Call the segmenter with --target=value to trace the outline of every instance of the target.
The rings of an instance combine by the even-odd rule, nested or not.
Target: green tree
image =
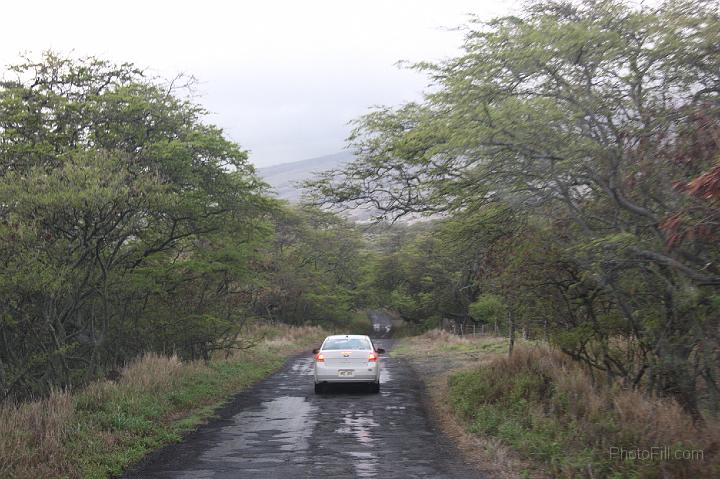
[[[272,320],[294,324],[319,323],[340,325],[352,321],[358,309],[362,306],[358,286],[362,280],[364,256],[362,236],[352,224],[336,215],[316,209],[285,206],[277,210],[272,218],[275,230],[274,239],[264,250],[265,259],[263,285],[257,289],[254,302],[254,314]]]
[[[231,285],[246,275],[247,246],[268,232],[265,215],[272,203],[263,196],[263,184],[256,179],[245,152],[224,137],[221,130],[202,122],[205,110],[183,97],[177,82],[163,83],[148,77],[130,64],[115,65],[98,59],[71,60],[49,53],[39,59],[12,66],[0,86],[0,292],[0,398],[46,391],[52,385],[78,383],[142,350],[173,350],[190,355],[207,354],[207,346],[223,334],[234,331],[228,325],[236,319],[226,300],[211,305],[208,296],[192,300],[181,294],[200,286],[215,293],[212,299],[231,299]]]

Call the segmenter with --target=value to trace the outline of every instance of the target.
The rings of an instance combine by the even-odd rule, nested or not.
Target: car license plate
[[[338,372],[338,376],[343,377],[352,377],[353,375],[353,371],[351,370],[339,370]]]

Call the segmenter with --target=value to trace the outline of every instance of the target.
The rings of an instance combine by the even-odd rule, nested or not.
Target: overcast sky
[[[3,67],[17,61],[20,52],[38,53],[50,49],[79,56],[94,55],[117,61],[130,61],[166,78],[181,72],[194,75],[201,81],[199,101],[214,113],[209,120],[225,129],[228,136],[251,151],[251,160],[259,167],[340,152],[349,130],[346,122],[364,113],[373,105],[395,105],[418,98],[427,81],[420,74],[395,67],[397,60],[436,60],[456,54],[463,34],[447,29],[465,23],[468,12],[487,18],[512,12],[519,2],[483,0],[360,0],[170,1],[145,0],[103,1],[25,1],[5,2],[2,7],[3,23],[0,33],[0,63]]]

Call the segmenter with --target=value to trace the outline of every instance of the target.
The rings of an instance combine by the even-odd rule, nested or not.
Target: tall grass
[[[491,336],[471,335],[459,336],[440,329],[434,329],[417,336],[402,339],[393,349],[392,354],[396,356],[424,357],[441,356],[448,358],[449,353],[467,354],[477,359],[487,359],[500,354],[507,354],[508,346],[507,338]]]
[[[75,476],[72,465],[68,463],[67,456],[64,446],[68,438],[74,417],[74,409],[71,395],[62,391],[53,391],[48,398],[19,405],[7,404],[0,405],[0,477],[46,477]]]
[[[449,380],[450,396],[454,411],[467,422],[471,431],[483,435],[497,437],[527,457],[535,460],[554,477],[577,478],[633,477],[638,478],[720,478],[720,429],[716,420],[709,418],[705,424],[694,424],[675,401],[663,398],[651,397],[639,391],[594,384],[586,370],[563,355],[544,347],[519,347],[512,356],[499,358],[482,367],[454,374]],[[695,451],[692,459],[681,458],[688,451]],[[655,451],[655,457],[644,457],[644,451]]]
[[[229,357],[218,358],[206,363],[199,361],[185,362],[174,356],[165,356],[149,353],[128,364],[122,371],[118,381],[98,381],[77,392],[55,391],[49,397],[25,403],[0,405],[0,477],[18,479],[57,478],[101,478],[117,475],[148,452],[167,443],[180,440],[183,432],[194,427],[208,417],[223,400],[278,368],[288,355],[314,347],[324,336],[323,330],[315,327],[257,326],[249,333],[263,338],[255,347],[236,351]]]

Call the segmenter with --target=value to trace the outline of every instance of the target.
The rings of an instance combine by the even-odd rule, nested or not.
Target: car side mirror
[[[316,348],[312,350],[313,355],[314,354],[318,354],[319,352],[319,348]]]
[[[384,354],[386,352],[385,349],[381,348],[377,348],[376,351],[379,354]]]

